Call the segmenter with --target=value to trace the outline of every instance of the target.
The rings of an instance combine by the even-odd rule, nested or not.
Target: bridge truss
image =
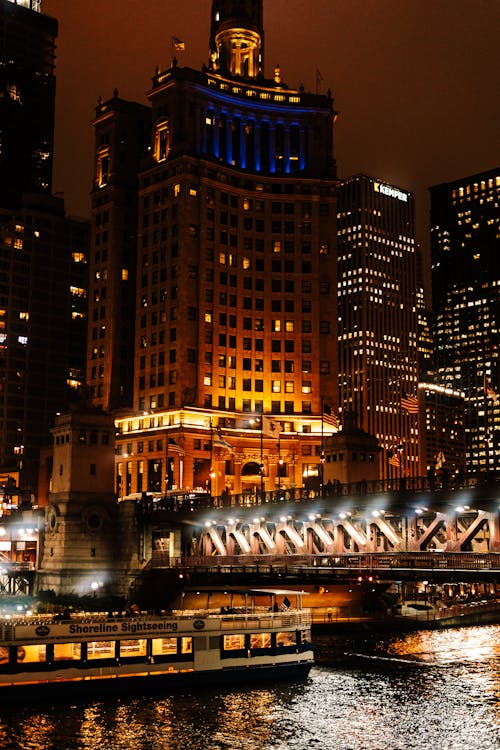
[[[193,536],[190,554],[207,558],[263,555],[346,555],[354,553],[455,552],[491,553],[500,551],[500,515],[498,509],[474,509],[470,507],[458,506],[432,510],[425,506],[397,511],[383,509],[381,501],[366,503],[364,507],[351,510],[341,509],[323,499],[320,505],[316,502],[293,504],[258,505],[253,508],[234,507],[205,513],[203,525]]]

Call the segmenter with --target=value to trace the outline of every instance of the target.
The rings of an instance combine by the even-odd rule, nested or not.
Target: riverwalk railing
[[[459,490],[500,490],[500,483],[493,480],[479,480],[475,478],[442,482],[436,482],[433,478],[426,477],[406,477],[402,479],[392,478],[374,481],[363,481],[349,483],[329,482],[318,488],[297,487],[289,488],[280,488],[269,491],[254,490],[237,493],[223,492],[219,497],[200,491],[187,491],[171,492],[166,495],[159,493],[143,493],[141,497],[122,498],[122,500],[133,499],[136,503],[137,515],[148,515],[162,511],[176,512],[180,511],[193,512],[204,510],[267,505],[278,505],[288,503],[301,503],[326,498],[355,497],[394,494],[402,497],[410,493],[420,493],[442,495]]]

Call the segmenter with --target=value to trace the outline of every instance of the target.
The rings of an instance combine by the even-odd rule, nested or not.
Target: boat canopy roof
[[[275,595],[279,596],[308,595],[309,592],[299,589],[271,588],[248,588],[230,587],[190,586],[185,588],[186,592],[202,591],[205,593],[221,593],[245,595],[246,594],[255,596],[262,595]]]

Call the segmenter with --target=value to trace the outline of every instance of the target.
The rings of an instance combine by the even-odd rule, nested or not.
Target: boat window
[[[120,656],[125,657],[142,656],[146,656],[147,640],[145,639],[135,639],[131,640],[120,640]]]
[[[158,638],[152,639],[152,654],[155,655],[177,654],[177,638],[173,637],[171,638]]]
[[[114,658],[115,654],[115,641],[97,641],[87,643],[87,657],[89,660],[94,659],[99,659]]]
[[[77,643],[55,643],[54,646],[54,661],[71,660],[79,660],[81,657],[81,644]]]
[[[271,647],[271,633],[259,633],[255,634],[250,634],[250,649],[262,649]]]
[[[192,653],[193,648],[192,645],[192,637],[183,637],[182,640],[181,653],[183,654]]]
[[[306,630],[302,630],[301,632],[300,630],[300,642],[304,644],[305,643],[310,643],[311,641],[311,635],[310,631]]]
[[[296,634],[293,630],[293,632],[278,632],[276,635],[276,640],[277,646],[292,646],[296,644]]]
[[[223,650],[226,651],[240,650],[244,649],[245,645],[245,638],[244,634],[236,634],[232,635],[223,635]]]
[[[17,663],[28,663],[45,662],[46,658],[46,645],[35,644],[37,645],[25,645],[17,648]]]

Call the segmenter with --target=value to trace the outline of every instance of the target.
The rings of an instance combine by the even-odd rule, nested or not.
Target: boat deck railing
[[[262,608],[231,608],[227,611],[211,609],[180,610],[155,614],[149,612],[135,613],[131,616],[122,616],[110,617],[108,613],[75,613],[68,617],[63,617],[56,615],[39,615],[15,617],[7,616],[0,620],[0,641],[9,640],[10,636],[16,627],[45,625],[45,626],[75,623],[86,625],[105,623],[112,623],[116,624],[165,620],[178,621],[192,621],[196,619],[208,619],[219,622],[221,630],[229,630],[233,628],[249,630],[256,628],[267,628],[276,629],[282,627],[294,627],[305,628],[310,627],[312,621],[311,610],[290,608],[286,610],[277,612]]]

